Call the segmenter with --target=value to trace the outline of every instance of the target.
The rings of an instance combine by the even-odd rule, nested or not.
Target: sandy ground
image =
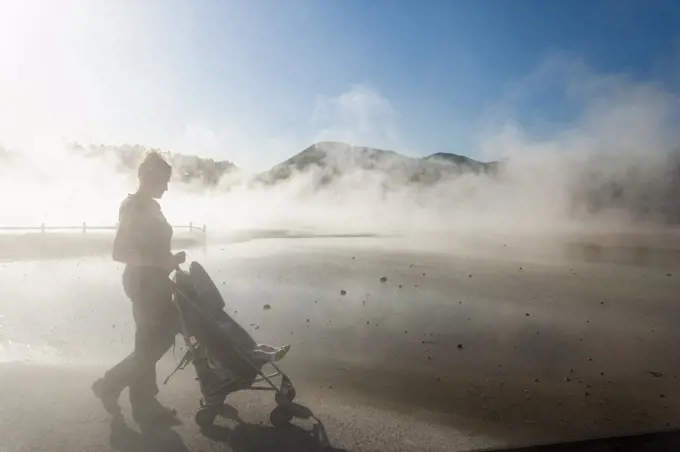
[[[298,387],[298,401],[313,411],[324,424],[332,448],[324,448],[311,434],[312,422],[283,432],[268,425],[267,416],[274,404],[270,394],[240,393],[230,399],[246,423],[209,439],[191,421],[200,396],[190,368],[162,387],[162,400],[178,409],[183,424],[175,429],[141,435],[130,420],[128,428],[111,427],[107,416],[88,392],[90,383],[108,366],[125,355],[131,347],[130,313],[119,283],[120,268],[98,256],[53,262],[2,263],[4,299],[0,300],[0,357],[7,363],[0,367],[0,431],[2,451],[142,451],[214,451],[339,450],[364,451],[463,450],[500,445],[514,445],[596,437],[680,427],[680,355],[674,351],[679,338],[680,267],[672,252],[647,255],[642,266],[638,252],[609,245],[595,253],[587,247],[519,247],[517,243],[487,243],[471,253],[467,244],[451,241],[362,238],[312,239],[259,240],[238,244],[215,246],[189,256],[203,263],[222,289],[231,314],[264,343],[292,343],[292,351],[282,364]],[[160,380],[175,361],[169,353],[159,367]],[[234,427],[233,421],[221,420],[221,425]]]

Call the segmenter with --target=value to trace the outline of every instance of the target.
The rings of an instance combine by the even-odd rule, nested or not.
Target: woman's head
[[[167,189],[172,173],[172,168],[158,152],[149,152],[141,163],[138,168],[138,177],[141,190],[147,193],[154,198],[161,198]]]

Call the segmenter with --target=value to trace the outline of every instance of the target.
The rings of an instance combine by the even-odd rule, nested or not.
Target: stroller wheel
[[[195,422],[199,427],[204,428],[212,426],[214,421],[217,416],[218,412],[217,407],[213,406],[205,405],[198,409],[195,414]]]
[[[277,406],[270,414],[269,418],[272,425],[276,427],[282,427],[287,426],[293,418],[291,410],[286,407],[282,406]]]

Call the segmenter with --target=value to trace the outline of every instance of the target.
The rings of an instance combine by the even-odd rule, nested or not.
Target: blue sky
[[[6,105],[0,108],[0,138],[50,132],[81,141],[142,144],[230,159],[250,167],[267,166],[284,159],[317,139],[347,140],[359,144],[388,147],[414,154],[448,151],[476,155],[476,137],[501,111],[527,130],[540,134],[569,124],[581,115],[589,97],[564,94],[574,77],[622,77],[630,84],[652,84],[672,96],[680,89],[680,1],[523,0],[449,1],[320,0],[89,2],[83,0],[3,2],[0,12],[0,57],[10,73],[0,76]]]

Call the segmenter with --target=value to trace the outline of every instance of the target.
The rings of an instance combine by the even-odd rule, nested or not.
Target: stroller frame
[[[249,383],[240,379],[224,382],[208,390],[205,376],[212,370],[206,358],[201,355],[201,346],[205,346],[193,340],[180,304],[180,299],[203,318],[209,321],[216,320],[202,309],[199,305],[180,289],[179,284],[170,278],[173,295],[173,303],[178,311],[181,331],[188,351],[174,370],[166,379],[165,384],[179,370],[183,370],[190,364],[194,365],[201,390],[202,396],[199,407],[195,414],[195,422],[202,428],[206,428],[213,424],[215,419],[220,412],[228,395],[241,390],[262,391],[274,391],[276,407],[269,416],[271,423],[275,426],[284,426],[293,418],[292,407],[296,394],[295,387],[290,379],[275,362],[268,362],[259,366],[255,364],[237,347],[232,343],[228,344],[230,350],[236,353],[256,375]],[[261,369],[267,364],[274,368],[272,373],[266,373]],[[176,272],[188,273],[177,267]],[[275,381],[280,376],[280,381],[278,386]]]

